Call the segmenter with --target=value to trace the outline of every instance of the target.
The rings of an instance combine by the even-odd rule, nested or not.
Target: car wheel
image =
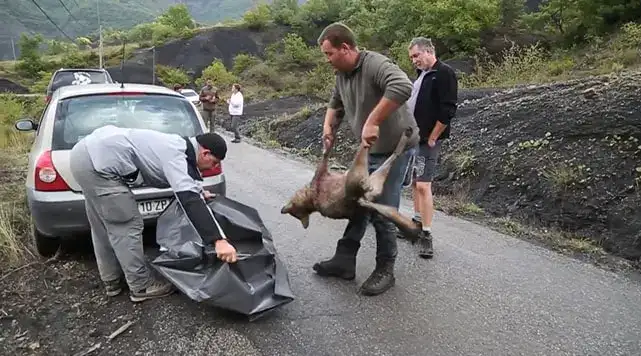
[[[44,257],[52,257],[58,250],[60,248],[61,242],[60,238],[54,237],[49,237],[44,235],[37,230],[35,226],[32,225],[32,241],[38,253],[39,254]]]

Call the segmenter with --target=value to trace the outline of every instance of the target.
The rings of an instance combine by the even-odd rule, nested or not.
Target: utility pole
[[[156,52],[155,50],[155,46],[153,46],[152,49],[152,85],[155,85],[155,77],[156,79],[155,71],[156,67],[155,62],[155,56]]]
[[[12,49],[14,60],[14,61],[18,61],[17,60],[16,54],[14,41],[12,36],[11,38],[11,43]]]
[[[100,6],[99,4],[100,0],[97,0],[97,13],[98,17],[99,33],[99,68],[103,68],[103,46],[102,31],[102,27],[100,17]]]

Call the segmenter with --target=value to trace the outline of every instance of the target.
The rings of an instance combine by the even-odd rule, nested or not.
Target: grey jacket
[[[202,197],[202,178],[196,164],[196,154],[198,146],[195,138],[182,137],[178,135],[162,133],[154,130],[121,128],[112,125],[108,125],[97,129],[82,139],[86,146],[96,171],[109,179],[119,179],[127,183],[134,182],[141,177],[146,185],[157,188],[171,188],[194,226],[199,233],[204,243],[209,243],[222,237],[217,227],[213,215]]]

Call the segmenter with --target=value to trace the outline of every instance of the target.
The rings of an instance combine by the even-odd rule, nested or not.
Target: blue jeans
[[[352,240],[360,243],[363,237],[370,219],[375,229],[377,245],[376,260],[381,261],[395,260],[397,253],[396,228],[394,224],[377,213],[362,209],[356,213],[354,217],[350,220],[345,230],[341,240]],[[382,193],[375,202],[398,208],[400,204],[401,192],[404,181],[409,168],[410,161],[416,153],[417,147],[412,147],[401,154],[393,164],[384,185]],[[368,159],[369,163],[368,169],[370,174],[374,171],[387,159],[388,155],[369,155]]]

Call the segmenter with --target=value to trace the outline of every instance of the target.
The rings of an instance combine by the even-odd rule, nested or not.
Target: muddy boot
[[[158,298],[167,296],[173,293],[174,291],[173,285],[167,281],[163,280],[154,280],[145,288],[138,291],[131,291],[130,296],[130,300],[133,302],[141,302],[150,299]]]
[[[427,231],[422,231],[418,241],[419,247],[419,255],[421,258],[428,259],[432,258],[434,254],[433,249],[433,241],[432,237],[431,232]]]
[[[395,283],[394,271],[394,260],[380,261],[377,260],[376,266],[374,270],[367,280],[362,285],[360,289],[362,294],[370,296],[378,295],[383,293],[396,284]]]
[[[122,286],[122,281],[120,278],[112,281],[107,281],[103,282],[107,296],[112,297],[118,296],[122,291],[123,285]]]
[[[356,256],[360,245],[359,241],[347,240],[342,239],[338,241],[335,254],[331,259],[319,262],[313,265],[313,269],[317,272],[318,275],[326,277],[331,276],[338,277],[347,280],[353,280],[355,277]]]

